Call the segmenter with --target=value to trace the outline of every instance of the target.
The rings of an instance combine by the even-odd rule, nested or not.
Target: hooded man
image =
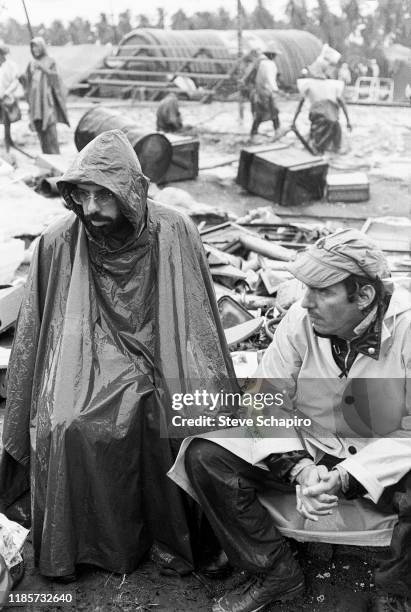
[[[55,61],[47,55],[46,43],[42,37],[34,37],[29,45],[34,59],[29,62],[26,72],[27,96],[29,106],[30,126],[37,132],[43,153],[54,154],[60,154],[56,124],[60,122],[69,125],[65,99],[64,87],[58,74]]]
[[[409,287],[399,285],[393,290],[386,259],[378,247],[364,234],[355,230],[341,230],[320,240],[298,256],[289,269],[306,287],[304,298],[292,306],[282,320],[255,374],[262,390],[283,389],[282,394],[288,396],[288,417],[301,417],[303,424],[287,429],[283,442],[274,424],[266,437],[253,438],[220,432],[186,441],[170,475],[199,501],[231,563],[255,574],[255,580],[240,592],[229,592],[214,605],[213,612],[256,612],[272,602],[293,599],[304,591],[304,576],[286,541],[258,495],[272,491],[295,491],[296,511],[305,519],[316,521],[336,512],[341,498],[364,500],[354,532],[368,530],[367,512],[397,513],[399,517],[392,536],[390,557],[382,562],[375,575],[376,595],[372,603],[372,612],[410,612],[411,605],[411,304]],[[278,410],[267,400],[268,413],[278,417]],[[319,521],[317,532],[327,526]],[[344,522],[335,521],[336,529]]]
[[[173,392],[188,392],[198,384],[210,391],[223,389],[233,372],[215,301],[212,283],[202,245],[194,225],[183,215],[147,199],[148,184],[132,147],[123,132],[115,130],[100,134],[83,149],[58,184],[71,214],[42,233],[31,265],[15,337],[9,369],[0,496],[8,514],[17,508],[30,482],[32,538],[36,563],[43,575],[71,580],[78,563],[92,564],[120,574],[132,572],[155,540],[179,555],[187,568],[194,567],[186,504],[178,488],[165,477],[180,444],[169,435]]]

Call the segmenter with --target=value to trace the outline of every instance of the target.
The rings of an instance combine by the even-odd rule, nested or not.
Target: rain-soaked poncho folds
[[[176,212],[146,199],[147,183],[131,145],[119,130],[103,133],[84,148],[59,184],[71,214],[46,230],[41,237],[29,273],[9,368],[7,415],[4,430],[4,453],[0,477],[0,492],[4,507],[11,506],[31,483],[32,536],[36,560],[43,575],[58,576],[69,574],[79,562],[93,564],[115,572],[133,571],[154,538],[166,545],[191,565],[193,561],[186,500],[165,474],[172,464],[180,441],[162,437],[169,425],[172,411],[169,394],[176,389],[186,391],[199,386],[213,392],[229,388],[234,376],[218,315],[210,275],[198,233],[189,219]],[[84,182],[99,184],[115,193],[122,211],[136,230],[123,245],[113,251],[108,240],[94,241],[82,221],[82,210],[70,199],[71,184]]]

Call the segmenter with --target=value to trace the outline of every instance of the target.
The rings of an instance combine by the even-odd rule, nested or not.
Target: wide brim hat
[[[282,53],[277,44],[273,42],[266,43],[268,44],[263,45],[263,52],[266,53],[270,53],[278,55],[282,55]]]

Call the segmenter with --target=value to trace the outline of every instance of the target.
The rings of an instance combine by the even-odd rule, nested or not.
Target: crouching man
[[[341,230],[318,241],[289,265],[294,275],[306,285],[306,293],[301,302],[293,305],[281,322],[256,374],[261,381],[286,384],[294,413],[312,418],[313,427],[299,430],[295,447],[279,452],[278,439],[272,438],[272,450],[259,465],[246,461],[244,452],[238,452],[239,441],[197,438],[190,442],[185,454],[185,471],[191,486],[232,564],[255,574],[256,578],[246,591],[226,593],[213,607],[214,612],[254,612],[275,601],[292,599],[304,591],[304,576],[288,545],[257,496],[271,489],[296,488],[297,511],[304,517],[316,521],[323,515],[334,513],[342,496],[349,499],[365,497],[382,510],[398,513],[398,521],[393,532],[390,557],[380,565],[375,576],[376,592],[372,604],[374,612],[411,610],[411,385],[411,302],[408,288],[392,285],[385,257],[372,241],[356,230]],[[243,439],[243,448],[252,441]]]

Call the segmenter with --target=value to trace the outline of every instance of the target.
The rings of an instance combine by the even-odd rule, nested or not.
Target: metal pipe
[[[22,2],[24,9],[26,17],[27,23],[28,28],[31,40],[33,37],[34,39],[34,35],[32,27],[30,21],[28,13],[26,8],[25,1],[26,0],[22,0]]]

